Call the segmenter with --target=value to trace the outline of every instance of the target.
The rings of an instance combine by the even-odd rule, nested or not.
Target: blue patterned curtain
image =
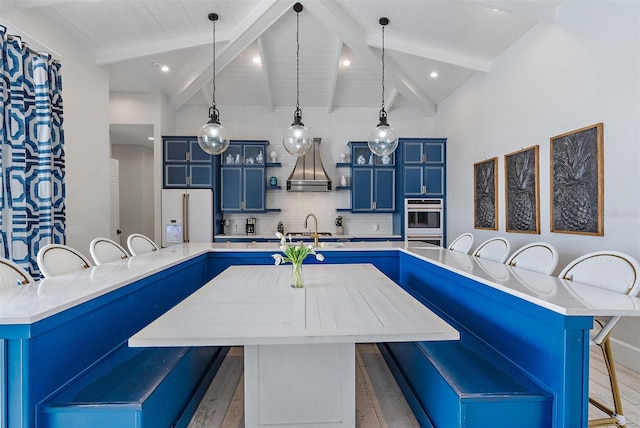
[[[60,63],[51,59],[49,55],[32,52],[19,38],[6,35],[6,28],[0,26],[0,111],[3,119],[0,125],[0,256],[11,259],[20,265],[36,278],[40,277],[36,259],[39,248],[49,243],[65,243],[65,191],[64,178],[65,174],[62,93]]]

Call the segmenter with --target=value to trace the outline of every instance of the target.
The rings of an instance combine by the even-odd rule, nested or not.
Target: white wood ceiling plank
[[[381,60],[366,43],[362,30],[332,1],[319,0],[308,4],[307,9],[321,22],[328,23],[329,29],[347,44],[354,53],[364,59],[376,70],[381,70]],[[408,76],[398,65],[385,59],[385,78],[388,83],[395,88],[409,101],[422,112],[428,116],[432,116],[436,111],[436,105]]]
[[[490,8],[508,12],[526,17],[538,21],[549,23],[555,22],[557,18],[557,7],[563,0],[539,1],[519,1],[519,2],[511,0],[472,0]]]
[[[236,37],[218,54],[218,58],[216,59],[218,70],[222,70],[226,66],[243,50],[265,31],[271,25],[287,11],[295,2],[288,0],[272,0],[270,1],[262,1],[251,11],[237,28]],[[170,101],[170,105],[175,111],[179,108],[199,90],[210,78],[212,71],[212,64],[200,72],[198,76],[186,85],[182,91]]]
[[[20,0],[14,2],[17,9],[28,9],[41,7],[45,6],[54,5],[69,1],[67,0]]]

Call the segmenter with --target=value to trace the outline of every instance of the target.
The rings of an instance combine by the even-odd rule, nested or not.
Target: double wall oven
[[[444,201],[440,198],[407,198],[404,203],[405,219],[405,239],[407,247],[419,247],[428,244],[439,246],[443,246],[444,242]]]

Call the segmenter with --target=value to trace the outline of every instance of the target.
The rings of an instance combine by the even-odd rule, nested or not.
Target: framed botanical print
[[[600,236],[604,235],[603,224],[603,123],[593,125],[550,138],[551,226],[551,232],[582,234]]]
[[[496,157],[480,162],[474,164],[474,228],[479,229],[498,230],[498,219],[497,214],[498,210],[497,183],[497,168],[498,158]]]
[[[539,146],[537,145],[505,155],[505,183],[506,215],[506,231],[511,232],[540,234],[539,207]]]

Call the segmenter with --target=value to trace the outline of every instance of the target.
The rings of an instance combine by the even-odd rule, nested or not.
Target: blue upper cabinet
[[[352,212],[386,212],[391,213],[395,211],[395,189],[396,185],[395,176],[395,154],[385,157],[376,156],[370,151],[366,142],[350,142],[352,159],[351,170]]]
[[[266,166],[268,141],[260,140],[252,140],[248,141],[232,140],[230,146],[221,156],[221,181],[220,185],[221,201],[221,212],[266,212]]]
[[[163,144],[164,188],[214,188],[214,157],[206,153],[199,147],[196,137],[163,137]]]
[[[445,176],[446,170],[445,166],[446,162],[445,139],[401,139],[400,143],[402,152],[402,191],[403,197],[418,197],[423,196],[436,197],[444,197],[445,193]]]

